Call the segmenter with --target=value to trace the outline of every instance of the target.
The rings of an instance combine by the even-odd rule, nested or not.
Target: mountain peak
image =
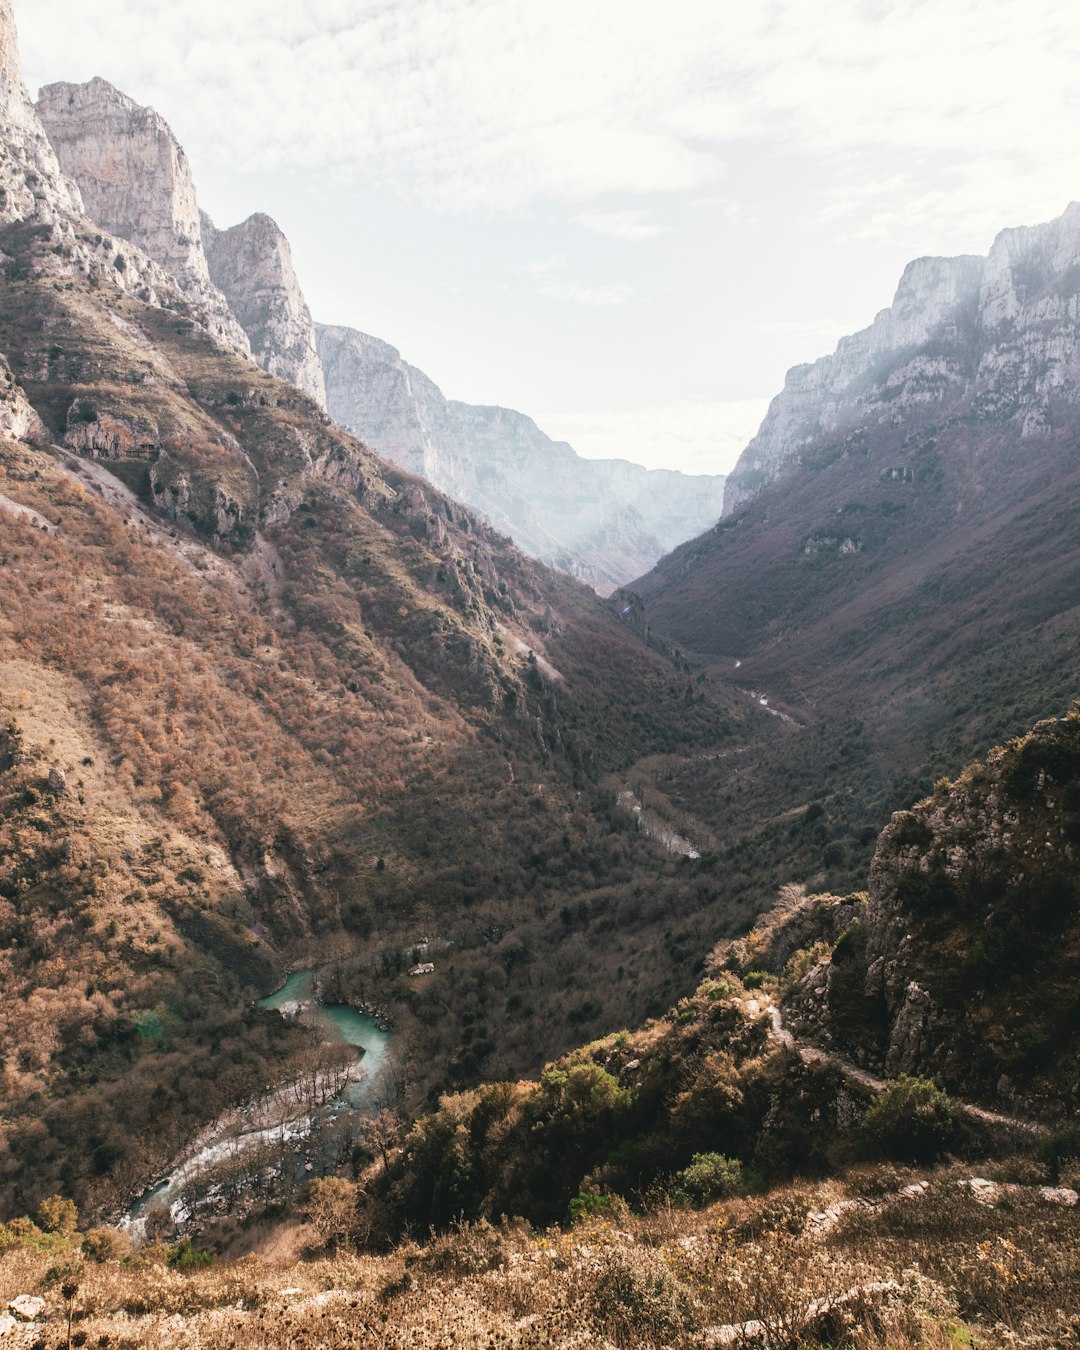
[[[217,337],[235,350],[249,355],[249,342],[219,291],[212,285],[202,239],[199,205],[188,158],[164,119],[154,109],[143,107],[99,76],[83,84],[55,83],[42,88],[36,108],[64,172],[78,183],[87,215],[103,229],[136,245],[170,274],[186,297],[204,308],[213,318]]]
[[[728,480],[723,512],[730,514],[788,467],[797,466],[814,443],[848,439],[888,425],[904,414],[938,417],[956,415],[1015,422],[1021,435],[1037,434],[1051,428],[1055,407],[1080,403],[1080,343],[1074,300],[1080,287],[1080,204],[1073,202],[1055,221],[1004,230],[997,236],[988,256],[924,257],[907,264],[890,307],[880,312],[869,327],[840,340],[834,353],[789,371],[785,384]]]
[[[32,218],[51,222],[57,215],[81,213],[79,191],[64,177],[22,80],[17,31],[11,0],[0,0],[0,139],[8,152],[0,169],[0,220],[6,222]]]

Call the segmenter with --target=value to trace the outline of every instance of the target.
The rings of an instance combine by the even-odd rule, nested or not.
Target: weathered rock
[[[27,441],[32,444],[44,444],[47,439],[47,433],[38,415],[27,399],[25,393],[16,381],[5,357],[0,354],[0,436],[10,439]]]
[[[57,766],[53,766],[49,771],[47,779],[48,790],[54,795],[59,796],[64,794],[67,789],[67,781],[65,772]]]
[[[40,1319],[45,1313],[47,1305],[44,1299],[38,1296],[24,1294],[18,1296],[9,1302],[8,1309],[19,1321],[32,1322]]]
[[[80,399],[73,403],[67,414],[67,429],[62,444],[87,456],[113,459],[150,457],[157,452],[160,441],[159,428],[152,421],[127,417],[121,417],[98,411],[92,404]]]
[[[32,218],[48,224],[64,213],[81,214],[81,203],[77,187],[64,176],[22,80],[12,0],[0,0],[0,222]]]
[[[1006,230],[997,236],[988,257],[922,258],[910,264],[903,274],[892,306],[878,314],[871,327],[841,340],[833,354],[789,370],[783,391],[773,400],[761,427],[740,458],[727,483],[723,514],[730,514],[786,468],[827,453],[856,454],[873,429],[926,410],[1015,425],[1020,435],[1036,435],[1053,425],[1055,405],[1080,403],[1080,203],[1072,202],[1060,218],[1039,226]]]
[[[648,470],[626,461],[584,461],[566,444],[550,440],[526,415],[504,408],[475,406],[448,400],[426,374],[407,364],[391,345],[351,329],[317,325],[318,345],[325,375],[329,410],[335,419],[358,434],[380,454],[482,513],[495,527],[511,535],[522,549],[607,591],[646,572],[664,552],[716,522],[722,505],[723,477]]]
[[[258,214],[227,230],[218,230],[205,212],[201,217],[202,237],[212,281],[221,290],[249,339],[253,355],[262,369],[295,385],[325,407],[326,390],[316,342],[315,326],[294,271],[290,243],[270,216]]]
[[[103,229],[130,242],[160,264],[174,278],[188,301],[203,310],[205,326],[225,345],[238,352],[250,354],[248,339],[221,294],[212,284],[202,242],[199,206],[187,156],[164,120],[153,109],[142,107],[101,78],[96,78],[85,84],[56,83],[42,88],[36,108],[65,173],[79,185],[86,214]]]

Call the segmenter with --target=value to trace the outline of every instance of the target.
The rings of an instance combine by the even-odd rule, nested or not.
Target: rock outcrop
[[[49,224],[62,214],[77,215],[81,213],[79,191],[64,175],[23,83],[19,59],[18,39],[11,0],[0,0],[0,224],[31,218]]]
[[[988,257],[922,258],[907,266],[891,307],[879,313],[870,327],[840,341],[834,354],[789,370],[784,389],[773,401],[761,427],[728,479],[723,513],[730,514],[788,467],[817,461],[823,452],[850,453],[876,428],[895,425],[911,415],[969,416],[981,421],[1013,424],[1027,437],[1051,429],[1058,408],[1080,404],[1080,203],[1072,203],[1060,218],[1039,226],[1005,230],[997,237]]]
[[[733,968],[797,969],[796,948],[817,958],[785,994],[785,1023],[799,1035],[889,1077],[912,1074],[933,1078],[960,1095],[1025,1114],[1073,1112],[1080,1101],[1080,1057],[1074,1032],[1077,998],[1072,972],[1080,936],[1080,890],[1075,875],[1080,843],[1080,710],[1061,719],[1042,722],[1027,736],[997,750],[910,810],[895,813],[880,836],[871,869],[868,897],[809,896],[764,918],[749,938],[722,954]]]
[[[647,571],[664,552],[716,522],[722,505],[723,478],[647,470],[622,460],[594,461],[581,459],[568,444],[552,441],[525,415],[505,408],[476,406],[448,400],[426,375],[404,361],[397,350],[381,340],[345,327],[316,327],[331,416],[361,436],[381,455],[484,514],[492,524],[511,535],[520,548],[607,591]]]
[[[225,296],[232,311],[247,334],[255,360],[266,371],[297,386],[325,408],[326,394],[323,372],[317,348],[314,323],[295,274],[289,242],[274,220],[264,214],[255,214],[241,224],[219,231],[204,212],[201,217],[201,234],[212,281]]]
[[[188,301],[202,311],[204,324],[224,346],[249,355],[249,341],[221,292],[212,284],[203,247],[199,206],[187,156],[163,119],[152,109],[142,107],[100,77],[81,85],[62,83],[49,85],[40,92],[37,110],[64,172],[78,184],[86,215],[104,230],[130,242],[162,266],[175,281]]]
[[[44,426],[12,373],[6,358],[0,354],[0,437],[16,440],[24,440],[34,444],[43,444],[47,438]]]

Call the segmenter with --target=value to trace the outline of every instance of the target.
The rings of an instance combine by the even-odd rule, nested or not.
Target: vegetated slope
[[[1000,1112],[1071,1116],[1080,1101],[1080,993],[1075,976],[1080,955],[1080,893],[1076,864],[1080,841],[1080,706],[1063,719],[1045,722],[965,770],[955,782],[941,781],[927,800],[895,815],[880,837],[870,872],[868,897],[855,901],[817,895],[780,908],[729,952],[735,969],[791,970],[796,951],[805,952],[806,973],[793,981],[784,1001],[784,1018],[795,1033],[886,1075],[920,1074]]]
[[[383,940],[399,951],[471,910],[479,919],[459,973],[496,939],[482,917],[498,909],[500,941],[526,909],[571,979],[587,945],[588,891],[634,875],[677,874],[617,811],[603,779],[645,748],[691,750],[726,738],[737,721],[727,697],[640,643],[583,587],[524,558],[510,543],[426,485],[384,464],[298,392],[216,346],[181,308],[152,308],[62,261],[49,228],[14,223],[0,241],[10,265],[0,297],[0,343],[43,422],[38,445],[0,442],[3,496],[53,524],[47,531],[7,510],[0,517],[3,582],[3,819],[4,1153],[4,1209],[64,1177],[67,1190],[109,1204],[242,1084],[265,1079],[280,1029],[249,1031],[244,1002],[270,984],[282,961],[331,943],[340,955]],[[517,1068],[580,1033],[550,1012],[557,989],[520,1011],[527,1034],[507,1056]],[[620,992],[653,1001],[687,980],[679,947],[637,967]],[[673,919],[640,900],[626,938],[646,944]],[[448,1027],[461,1008],[453,985],[442,993]],[[599,989],[583,1021],[603,1018],[607,994]],[[569,903],[584,908],[569,926],[558,915]],[[437,1078],[447,1066],[435,1061],[417,1072]],[[683,921],[698,902],[680,891]]]
[[[741,765],[742,797],[767,815],[819,802],[829,829],[825,840],[862,864],[868,829],[991,742],[1019,733],[1038,718],[1062,712],[1075,694],[1080,641],[1080,573],[1077,340],[1069,306],[1079,272],[1048,256],[1030,274],[1023,315],[991,331],[949,310],[948,379],[928,380],[926,363],[945,339],[940,332],[853,372],[839,412],[836,391],[820,390],[807,376],[788,458],[771,466],[773,476],[708,533],[681,547],[631,587],[640,621],[696,657],[722,669],[807,727],[790,741],[787,760],[749,758]],[[687,770],[672,787],[714,826],[739,806],[720,799],[705,780]],[[1077,210],[1062,218],[1078,250]],[[774,432],[788,425],[777,413]]]
[[[1075,876],[1080,824],[1080,709],[997,751],[908,812],[898,813],[879,838],[867,895],[807,897],[794,887],[745,939],[719,944],[711,958],[712,977],[658,1020],[594,1043],[547,1067],[538,1082],[489,1085],[442,1100],[437,1111],[416,1121],[395,1164],[383,1173],[369,1206],[376,1232],[449,1225],[457,1215],[494,1218],[510,1211],[540,1222],[557,1219],[578,1191],[641,1196],[690,1165],[696,1155],[724,1154],[770,1178],[828,1169],[874,1140],[861,1125],[874,1085],[844,1067],[857,1061],[894,1079],[918,1074],[1009,1117],[1068,1122],[1080,1097],[1080,1006],[1075,977],[1080,951],[1080,891]],[[961,1145],[960,1117],[931,1091],[906,1124],[911,1157]],[[773,996],[795,1038],[838,1054],[804,1057],[773,1021]],[[1000,1127],[1001,1122],[966,1110],[969,1125]],[[765,994],[750,993],[741,981],[768,987]],[[929,1132],[919,1137],[920,1110]]]
[[[878,942],[887,986],[942,965],[939,952],[978,924],[987,889],[997,897],[996,912],[1029,914],[1055,876],[1072,888],[1054,909],[1062,921],[1032,955],[1027,977],[1035,989],[1075,966],[1077,901],[1074,877],[1080,711],[996,752],[883,832],[867,896],[788,898],[747,939],[717,949],[712,976],[658,1020],[590,1044],[547,1067],[537,1082],[490,1084],[446,1098],[394,1147],[385,1139],[356,1158],[364,1184],[337,1177],[301,1198],[307,1225],[221,1221],[197,1242],[245,1259],[215,1261],[190,1243],[151,1246],[132,1258],[116,1232],[72,1233],[73,1214],[54,1201],[39,1212],[46,1233],[25,1218],[0,1228],[0,1297],[42,1296],[41,1316],[70,1313],[80,1336],[159,1347],[235,1345],[339,1347],[496,1342],[519,1347],[674,1346],[841,1343],[866,1350],[917,1344],[1039,1347],[1068,1344],[1077,1326],[1080,1141],[1075,1130],[1039,1139],[963,1112],[932,1084],[904,1077],[878,1096],[837,1060],[803,1056],[774,1028],[774,998],[794,1025],[809,996],[828,986],[835,1046],[857,1051],[850,1034],[866,1029],[854,1011],[870,973],[858,947]],[[1016,984],[1000,996],[992,987],[966,1008],[984,1027],[1003,1019],[976,1077],[1022,1033],[1031,1008],[1011,999]],[[922,1067],[954,1074],[966,1042],[960,1024],[937,1018]],[[1019,1094],[1041,1087],[1045,1064],[1010,1061]],[[430,1223],[439,1230],[420,1242],[407,1235],[382,1252],[386,1238]],[[1075,1028],[1061,1027],[1057,1068],[1076,1047]],[[1066,1091],[1040,1103],[1051,1117],[1073,1104]],[[764,978],[747,964],[774,961],[782,973]],[[822,1038],[822,1026],[808,1017],[797,1034]]]

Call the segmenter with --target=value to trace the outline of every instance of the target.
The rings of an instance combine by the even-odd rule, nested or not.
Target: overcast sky
[[[740,0],[184,0],[15,0],[28,85],[102,76],[164,115],[191,156],[203,206],[224,227],[259,209],[274,215],[292,241],[299,276],[317,320],[351,325],[390,341],[455,399],[517,407],[581,451],[698,471],[725,471],[748,440],[789,365],[823,354],[890,301],[904,263],[924,253],[986,252],[998,228],[1049,219],[1080,193],[1080,22],[1074,0]]]

